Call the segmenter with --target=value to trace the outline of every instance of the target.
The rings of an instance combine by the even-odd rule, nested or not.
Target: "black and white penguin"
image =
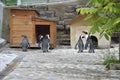
[[[92,53],[94,53],[94,47],[93,42],[90,35],[87,31],[82,31],[85,35],[86,41],[85,45],[85,49],[87,49],[89,46],[89,51],[87,52]]]
[[[83,39],[82,41],[83,36],[81,35],[80,35],[78,40],[75,46],[75,49],[77,49],[77,45],[79,49],[78,52],[79,53],[83,52],[84,48]]]
[[[41,43],[43,39],[43,35],[40,34],[38,37],[38,47],[41,48],[41,46],[42,48]]]
[[[49,35],[45,35],[45,38],[44,36],[41,42],[41,44],[43,52],[48,52],[49,49],[50,39]]]

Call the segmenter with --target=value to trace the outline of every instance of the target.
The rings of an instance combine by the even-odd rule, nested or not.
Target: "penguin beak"
[[[89,34],[85,31],[81,31],[85,34]]]

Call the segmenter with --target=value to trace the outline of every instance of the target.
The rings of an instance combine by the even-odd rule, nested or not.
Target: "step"
[[[59,35],[57,36],[58,40],[60,38],[69,38],[70,40],[70,35]]]
[[[59,45],[70,45],[70,39],[64,39],[66,40],[60,39],[58,41]]]

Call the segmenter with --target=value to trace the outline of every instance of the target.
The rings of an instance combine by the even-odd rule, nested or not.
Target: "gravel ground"
[[[97,49],[96,48],[95,53],[88,53],[86,49],[84,52],[85,53],[77,53],[77,50],[73,49],[54,49],[49,51],[51,52],[47,53],[42,53],[42,51],[38,49],[29,49],[28,52],[22,52],[21,49],[17,48],[5,48],[5,49],[1,51],[1,55],[0,59],[4,65],[9,64],[11,61],[17,57],[20,58],[18,57],[22,56],[22,60],[19,61],[18,65],[16,65],[13,71],[3,78],[0,80],[120,80],[120,70],[106,70],[105,65],[102,64],[104,60],[105,55],[107,55],[109,51],[108,49]],[[114,53],[115,56],[118,56],[118,47],[110,49],[111,54],[112,53]],[[3,68],[1,67],[1,72]],[[5,60],[6,62],[3,61]],[[5,67],[7,66],[3,66]],[[4,57],[5,56],[7,57]]]
[[[7,66],[9,64],[18,56],[15,54],[6,54],[8,55],[4,54],[0,54],[0,72],[2,72]]]

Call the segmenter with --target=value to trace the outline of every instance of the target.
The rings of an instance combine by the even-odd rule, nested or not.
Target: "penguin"
[[[23,52],[27,52],[27,50],[30,46],[28,39],[26,35],[22,35],[23,38],[21,43],[21,47]]]
[[[94,47],[93,42],[90,35],[87,31],[82,31],[85,35],[86,41],[85,45],[85,49],[87,49],[89,47],[88,53],[89,52],[90,53],[94,53],[95,51],[94,52]]]
[[[77,49],[77,45],[79,49],[78,52],[79,53],[83,52],[84,48],[83,39],[82,41],[83,36],[81,35],[80,35],[78,40],[75,46],[75,49]]]
[[[49,49],[50,39],[49,35],[45,35],[45,38],[44,36],[41,42],[42,49],[45,54],[46,51],[47,53]]]
[[[85,35],[86,42],[85,45],[85,49],[87,49],[89,45],[89,41],[90,37],[89,33],[86,31],[82,31]]]
[[[38,37],[38,46],[41,50],[42,45],[41,47],[42,38],[43,40],[43,35],[40,34]]]
[[[91,53],[95,53],[94,48],[93,42],[91,38],[89,40],[89,51],[87,52]]]

